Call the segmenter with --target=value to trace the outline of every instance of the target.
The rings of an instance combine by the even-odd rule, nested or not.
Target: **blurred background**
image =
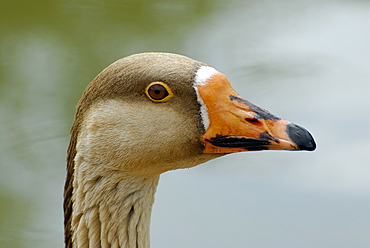
[[[161,178],[153,211],[151,237],[152,247],[171,248],[205,247],[302,248],[363,248],[370,246],[370,0],[259,0],[176,0],[143,1],[127,0],[40,0],[34,1],[0,0],[0,248],[44,248],[63,247],[63,220],[62,199],[65,174],[65,157],[76,104],[87,84],[104,68],[115,60],[133,53],[148,51],[162,51],[179,53],[207,63],[227,75],[236,90],[247,99],[279,116],[306,127],[316,139],[319,148],[314,152],[255,152],[232,154],[191,169],[165,173]]]

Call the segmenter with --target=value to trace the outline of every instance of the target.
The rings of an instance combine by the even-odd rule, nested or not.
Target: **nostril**
[[[246,121],[251,124],[254,125],[262,125],[262,124],[259,120],[255,118],[248,117],[244,119],[246,120],[244,121]]]

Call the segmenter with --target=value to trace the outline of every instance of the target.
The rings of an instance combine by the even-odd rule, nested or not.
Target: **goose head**
[[[161,173],[168,170],[194,166],[219,156],[233,152],[263,150],[315,150],[315,143],[312,137],[304,128],[282,119],[249,102],[237,94],[223,74],[205,64],[181,55],[165,53],[143,53],[130,56],[117,61],[105,69],[90,83],[79,102],[76,121],[81,149],[88,149],[92,162],[131,172]]]
[[[115,62],[102,71],[88,86],[78,104],[74,122],[71,132],[71,139],[68,151],[68,170],[65,191],[65,213],[66,243],[71,245],[73,233],[86,232],[90,224],[84,229],[81,220],[88,211],[99,205],[99,212],[105,206],[119,202],[119,195],[114,190],[121,187],[126,189],[119,192],[128,196],[122,198],[123,203],[136,192],[144,192],[131,190],[136,187],[142,189],[156,186],[144,186],[149,178],[156,178],[165,171],[192,167],[217,157],[234,152],[268,150],[315,150],[315,143],[309,132],[297,125],[276,116],[246,100],[233,90],[226,76],[206,64],[181,55],[165,53],[142,53],[126,57]],[[108,207],[104,216],[113,216],[113,212]],[[126,218],[132,218],[132,209],[128,209]],[[119,205],[115,209],[124,212]],[[91,213],[84,218],[92,218]],[[82,235],[80,243],[85,241]]]

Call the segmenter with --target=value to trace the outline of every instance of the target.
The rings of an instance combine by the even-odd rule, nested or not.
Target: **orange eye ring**
[[[162,82],[153,82],[147,86],[145,92],[146,96],[151,100],[154,102],[164,102],[168,100],[173,97],[173,94],[171,90],[168,85]]]

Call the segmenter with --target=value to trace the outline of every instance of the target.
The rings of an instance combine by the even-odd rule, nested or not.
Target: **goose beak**
[[[309,132],[304,128],[276,116],[244,99],[236,93],[225,76],[221,73],[217,72],[203,83],[196,86],[198,94],[203,103],[208,116],[209,124],[206,131],[201,138],[204,145],[203,153],[229,153],[245,151],[270,150],[302,150],[313,151],[316,147],[315,141]]]

